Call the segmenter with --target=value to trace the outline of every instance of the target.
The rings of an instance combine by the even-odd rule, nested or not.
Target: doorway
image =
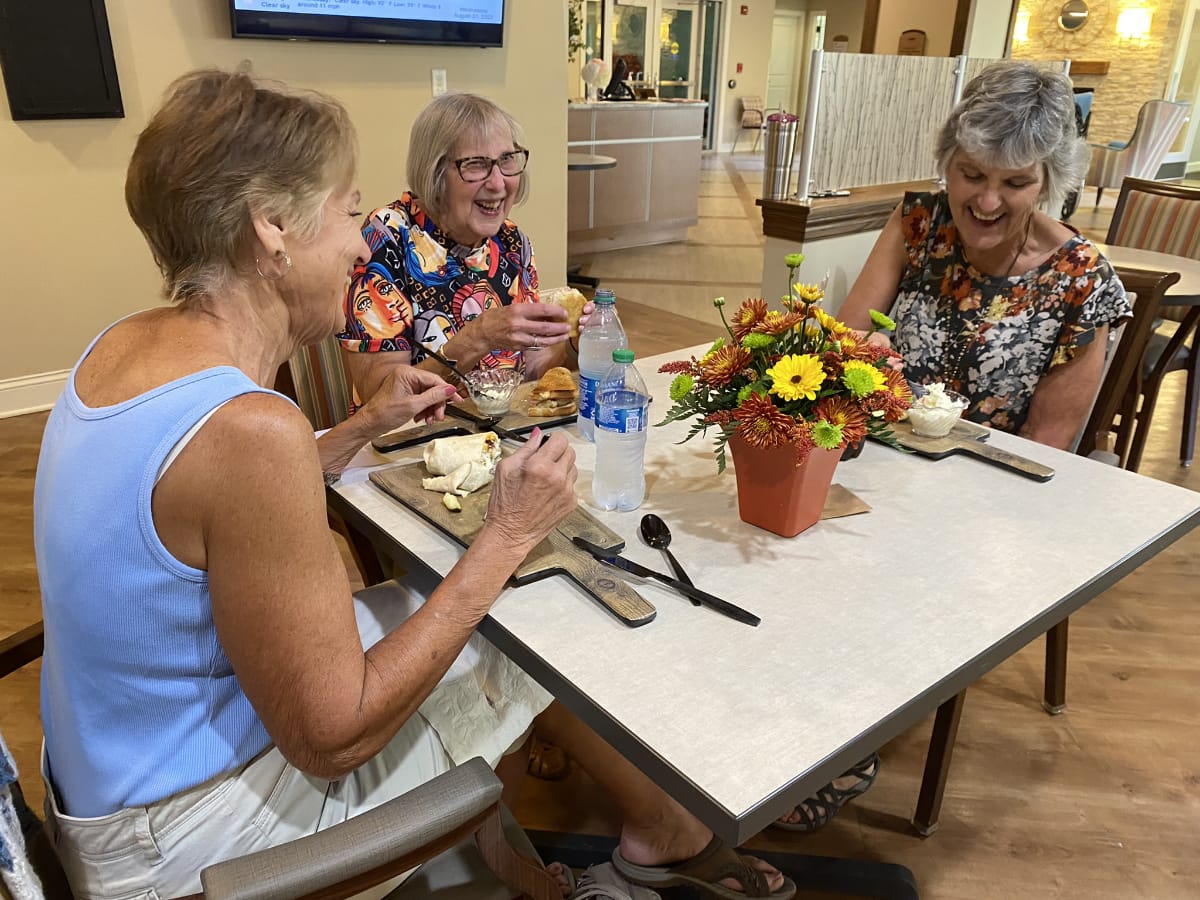
[[[1192,103],[1192,108],[1189,119],[1165,158],[1163,167],[1172,167],[1171,171],[1178,172],[1181,163],[1184,176],[1191,176],[1200,170],[1200,142],[1197,138],[1200,124],[1200,112],[1197,107],[1200,100],[1200,0],[1190,0],[1182,22],[1174,69],[1166,99]]]

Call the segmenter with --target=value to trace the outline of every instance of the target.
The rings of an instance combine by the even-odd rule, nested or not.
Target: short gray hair
[[[521,127],[509,113],[489,99],[470,93],[447,93],[434,98],[418,115],[412,126],[407,159],[408,188],[437,223],[445,209],[448,175],[459,176],[454,170],[453,158],[457,148],[464,141],[485,137],[497,133],[510,135],[514,145],[524,147]],[[529,190],[528,171],[522,173],[515,200],[517,204],[524,202]]]
[[[1003,62],[988,67],[967,84],[962,97],[940,132],[936,152],[939,173],[945,178],[953,154],[960,149],[982,164],[1015,170],[1040,162],[1045,168],[1045,181],[1042,198],[1050,208],[1082,183],[1089,156],[1088,144],[1078,136],[1071,82],[1061,73],[1042,70],[1026,62]]]

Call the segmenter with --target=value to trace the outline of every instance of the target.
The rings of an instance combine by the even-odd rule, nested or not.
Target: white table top
[[[660,514],[674,532],[672,549],[698,586],[762,615],[763,625],[754,629],[692,604],[652,581],[635,586],[658,610],[656,621],[634,630],[623,625],[564,576],[505,591],[480,629],[726,840],[739,844],[802,798],[902,731],[1200,522],[1199,494],[1001,433],[989,441],[1053,467],[1058,474],[1046,484],[958,455],[937,462],[870,443],[858,459],[839,464],[835,479],[873,507],[867,514],[825,521],[789,540],[740,522],[732,470],[718,477],[707,439],[680,444],[687,422],[650,431],[646,461],[648,497],[637,513],[599,512],[589,505],[594,448],[568,429],[578,454],[580,502],[627,540],[626,555],[665,573],[667,561],[638,538],[638,521],[645,511]],[[340,498],[440,573],[450,570],[463,549],[365,480],[364,470],[351,470],[337,489]],[[669,376],[657,375],[658,364],[704,351],[703,346],[638,362],[655,400],[652,421],[665,411]],[[358,461],[369,464],[384,459],[368,448]]]
[[[1189,305],[1200,304],[1200,260],[1152,251],[1095,242],[1097,247],[1112,264],[1123,267],[1154,270],[1180,273],[1181,279],[1167,291],[1169,298],[1166,302],[1175,305]]]

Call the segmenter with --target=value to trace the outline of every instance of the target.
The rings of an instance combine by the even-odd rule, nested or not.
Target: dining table
[[[991,445],[1052,468],[1054,477],[1041,482],[963,454],[934,459],[873,442],[837,467],[833,480],[868,510],[823,520],[793,538],[784,538],[740,521],[733,459],[722,474],[713,457],[712,433],[686,440],[692,421],[649,427],[645,455],[646,496],[632,513],[598,509],[590,496],[596,449],[570,425],[562,427],[577,455],[579,503],[624,540],[623,555],[660,572],[670,572],[662,554],[638,537],[641,515],[653,512],[670,526],[672,551],[697,586],[762,617],[755,628],[693,603],[666,585],[636,578],[629,582],[657,611],[650,623],[631,628],[565,576],[505,588],[478,630],[724,840],[739,845],[834,778],[913,725],[1200,523],[1200,494],[1000,432],[983,435]],[[420,465],[420,448],[382,455],[367,446],[328,493],[331,508],[387,552],[443,575],[457,563],[465,548],[368,480],[380,465]],[[658,372],[661,364],[704,354],[707,344],[637,361],[652,396],[650,422],[660,422],[668,408],[671,375]]]

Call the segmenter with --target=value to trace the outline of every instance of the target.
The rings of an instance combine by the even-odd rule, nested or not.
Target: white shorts
[[[493,767],[502,755],[522,744],[534,718],[552,698],[488,642],[475,634],[451,669],[414,715],[382,751],[347,777],[333,782],[303,774],[271,747],[242,768],[146,807],[128,808],[104,817],[85,819],[65,815],[57,807],[43,756],[43,777],[47,780],[46,823],[77,900],[156,900],[200,892],[199,871],[215,862],[274,846],[329,827],[385,802],[473,757],[482,755]],[[365,646],[370,646],[421,605],[421,584],[409,593],[390,582],[356,595],[356,613]]]

